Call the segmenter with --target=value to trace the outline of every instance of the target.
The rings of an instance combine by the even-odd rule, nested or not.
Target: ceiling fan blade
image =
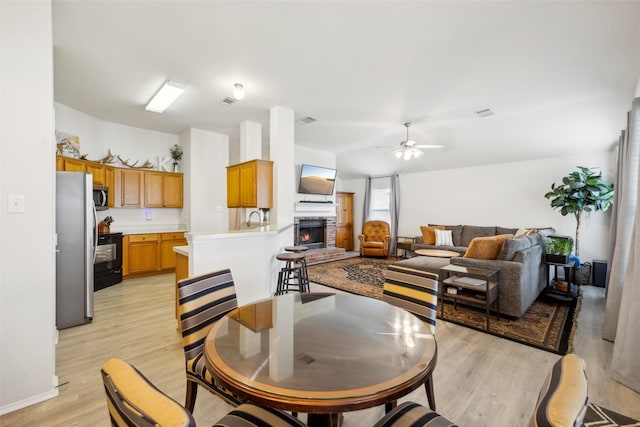
[[[418,144],[420,145],[416,145],[413,147],[420,148],[442,148],[445,146],[438,144]]]

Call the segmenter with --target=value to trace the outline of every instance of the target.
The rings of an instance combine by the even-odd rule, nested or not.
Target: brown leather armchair
[[[389,253],[390,228],[389,224],[384,221],[375,221],[367,221],[363,224],[362,233],[359,237],[360,243],[360,256],[369,256],[388,257]]]

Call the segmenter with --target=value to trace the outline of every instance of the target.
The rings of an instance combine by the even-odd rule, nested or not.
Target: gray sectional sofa
[[[427,248],[452,250],[460,253],[462,257],[455,257],[450,259],[419,256],[397,262],[397,264],[438,274],[441,267],[449,263],[463,266],[483,268],[500,268],[500,303],[501,313],[515,317],[522,316],[539,295],[546,285],[547,281],[547,272],[543,254],[542,238],[554,233],[554,228],[537,228],[534,234],[505,240],[496,259],[479,259],[463,257],[471,241],[476,237],[486,237],[503,234],[515,234],[518,229],[501,227],[483,227],[467,225],[444,226],[452,231],[453,247],[449,246],[426,245],[422,243],[422,236],[417,236],[411,250]]]

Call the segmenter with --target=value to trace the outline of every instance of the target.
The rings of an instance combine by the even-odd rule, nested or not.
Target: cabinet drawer
[[[158,234],[140,234],[138,235],[130,235],[129,238],[129,243],[140,242],[152,241],[156,241],[160,240]]]
[[[161,236],[161,240],[165,241],[166,240],[172,240],[183,239],[184,237],[184,232],[175,232],[171,233],[162,233]]]

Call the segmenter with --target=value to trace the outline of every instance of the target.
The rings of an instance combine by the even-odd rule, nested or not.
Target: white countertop
[[[185,256],[189,257],[188,246],[176,246],[172,248],[175,253]]]
[[[133,234],[161,233],[164,232],[187,232],[187,227],[183,224],[151,224],[121,225],[112,224],[110,228],[110,232],[121,232],[126,235]]]
[[[293,227],[292,223],[287,224],[272,224],[264,226],[249,228],[244,228],[237,230],[229,230],[225,232],[205,232],[187,233],[186,236],[188,240],[194,239],[194,241],[203,240],[228,239],[243,238],[251,238],[276,234],[289,227]]]

